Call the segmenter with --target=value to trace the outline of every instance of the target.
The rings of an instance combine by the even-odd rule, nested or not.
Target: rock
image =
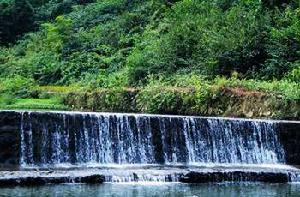
[[[135,173],[133,173],[134,180],[136,183],[139,179],[138,175]]]
[[[88,183],[90,184],[103,183],[105,179],[105,177],[101,175],[92,175],[90,176],[82,177],[79,183]]]
[[[68,177],[70,176],[62,177],[22,177],[10,178],[6,179],[4,178],[0,179],[0,187],[13,186],[32,186],[50,184],[72,183],[81,183],[96,184],[103,183],[104,181],[104,176],[102,175],[89,175],[91,176],[77,177]]]
[[[225,172],[227,171],[209,172],[196,172],[192,171],[180,178],[179,181],[185,183],[199,183],[220,182],[250,182],[248,181],[255,182],[280,183],[285,183],[289,181],[289,175],[286,173],[278,172],[259,172],[237,171],[231,171]]]

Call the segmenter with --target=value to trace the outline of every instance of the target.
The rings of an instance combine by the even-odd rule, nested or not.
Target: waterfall
[[[67,112],[63,113],[22,112],[21,117],[20,133],[21,137],[21,156],[20,160],[23,167],[30,166],[41,166],[66,164],[73,165],[98,164],[100,165],[115,164],[195,164],[276,164],[285,162],[285,154],[277,136],[276,123],[269,121],[252,121],[240,119],[224,119],[191,117],[124,114],[96,113],[75,113]]]

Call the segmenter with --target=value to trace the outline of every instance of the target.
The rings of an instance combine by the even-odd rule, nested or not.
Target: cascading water
[[[119,114],[87,113],[81,114],[64,113],[60,114],[52,113],[45,114],[43,118],[31,113],[22,113],[21,126],[21,161],[23,166],[32,165],[65,164],[63,163],[78,164],[94,163],[99,164],[171,164],[182,163],[186,164],[203,163],[238,164],[270,164],[285,163],[284,151],[277,137],[276,130],[276,125],[271,122],[238,120],[231,120],[208,118],[180,117],[151,116]]]
[[[22,112],[21,117],[21,156],[20,160],[21,166],[25,168],[30,166],[41,167],[66,166],[89,166],[98,167],[134,165],[138,166],[177,165],[187,166],[198,165],[248,165],[285,164],[285,153],[277,135],[276,124],[271,121],[254,121],[239,119],[226,119],[172,116],[162,116],[129,114],[93,113],[73,113],[69,112],[61,113],[39,113]],[[135,169],[120,175],[118,170],[116,174],[111,171],[106,171],[106,180],[111,182],[134,181],[177,181],[179,176],[180,172],[170,174],[168,169],[161,174],[156,171],[147,175],[147,171],[140,170],[140,173],[135,173]]]

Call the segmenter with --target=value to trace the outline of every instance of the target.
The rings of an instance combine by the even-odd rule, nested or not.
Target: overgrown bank
[[[125,87],[121,86],[106,88],[100,88],[96,86],[39,86],[21,77],[3,80],[0,84],[0,104],[0,109],[32,109],[55,110],[71,110],[94,111],[123,112],[151,113],[162,114],[172,114],[206,116],[228,116],[237,117],[260,118],[299,119],[300,115],[300,84],[283,80],[277,81],[240,80],[235,74],[230,78],[218,77],[213,80],[208,80],[198,75],[190,74],[192,75],[175,75],[171,77],[152,77],[148,78],[146,85],[137,87]]]
[[[115,111],[201,115],[212,115],[287,118],[299,119],[300,81],[300,5],[298,0],[275,1],[271,0],[90,0],[86,1],[76,0],[4,0],[0,4],[0,108],[11,109],[75,109],[105,111]]]
[[[299,119],[300,115],[300,89],[299,84],[285,81],[275,81],[271,82],[246,80],[240,80],[233,77],[228,79],[224,78],[217,78],[213,81],[207,81],[196,75],[191,75],[187,76],[174,76],[171,78],[150,79],[147,86],[136,88],[122,88],[98,89],[92,88],[88,89],[84,88],[74,89],[66,92],[63,102],[72,108],[77,110],[100,111],[131,112],[147,113],[170,114],[213,116],[226,116],[256,118],[264,118]]]
[[[197,116],[217,116],[236,117],[259,118],[290,119],[299,120],[300,114],[300,104],[299,100],[286,100],[276,95],[252,91],[248,91],[242,88],[218,88],[205,93],[198,89],[190,88],[158,87],[154,89],[144,89],[140,90],[124,89],[109,89],[94,91],[77,91],[68,93],[64,99],[64,104],[75,110],[94,111],[123,112],[151,113],[160,114],[196,115]]]

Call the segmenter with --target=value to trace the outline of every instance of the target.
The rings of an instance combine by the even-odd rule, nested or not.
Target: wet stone
[[[233,171],[229,172],[190,172],[184,176],[179,179],[180,182],[187,183],[200,183],[221,182],[256,182],[275,183],[285,183],[289,182],[289,177],[288,173],[284,173],[278,172],[279,173],[271,172],[256,172],[236,171]]]
[[[96,184],[103,183],[104,181],[104,176],[100,175],[89,175],[91,176],[77,177],[68,177],[70,176],[62,177],[59,176],[55,177],[19,177],[3,179],[4,178],[0,179],[0,187],[13,186],[32,186],[49,184],[53,184],[72,183],[79,183]]]

